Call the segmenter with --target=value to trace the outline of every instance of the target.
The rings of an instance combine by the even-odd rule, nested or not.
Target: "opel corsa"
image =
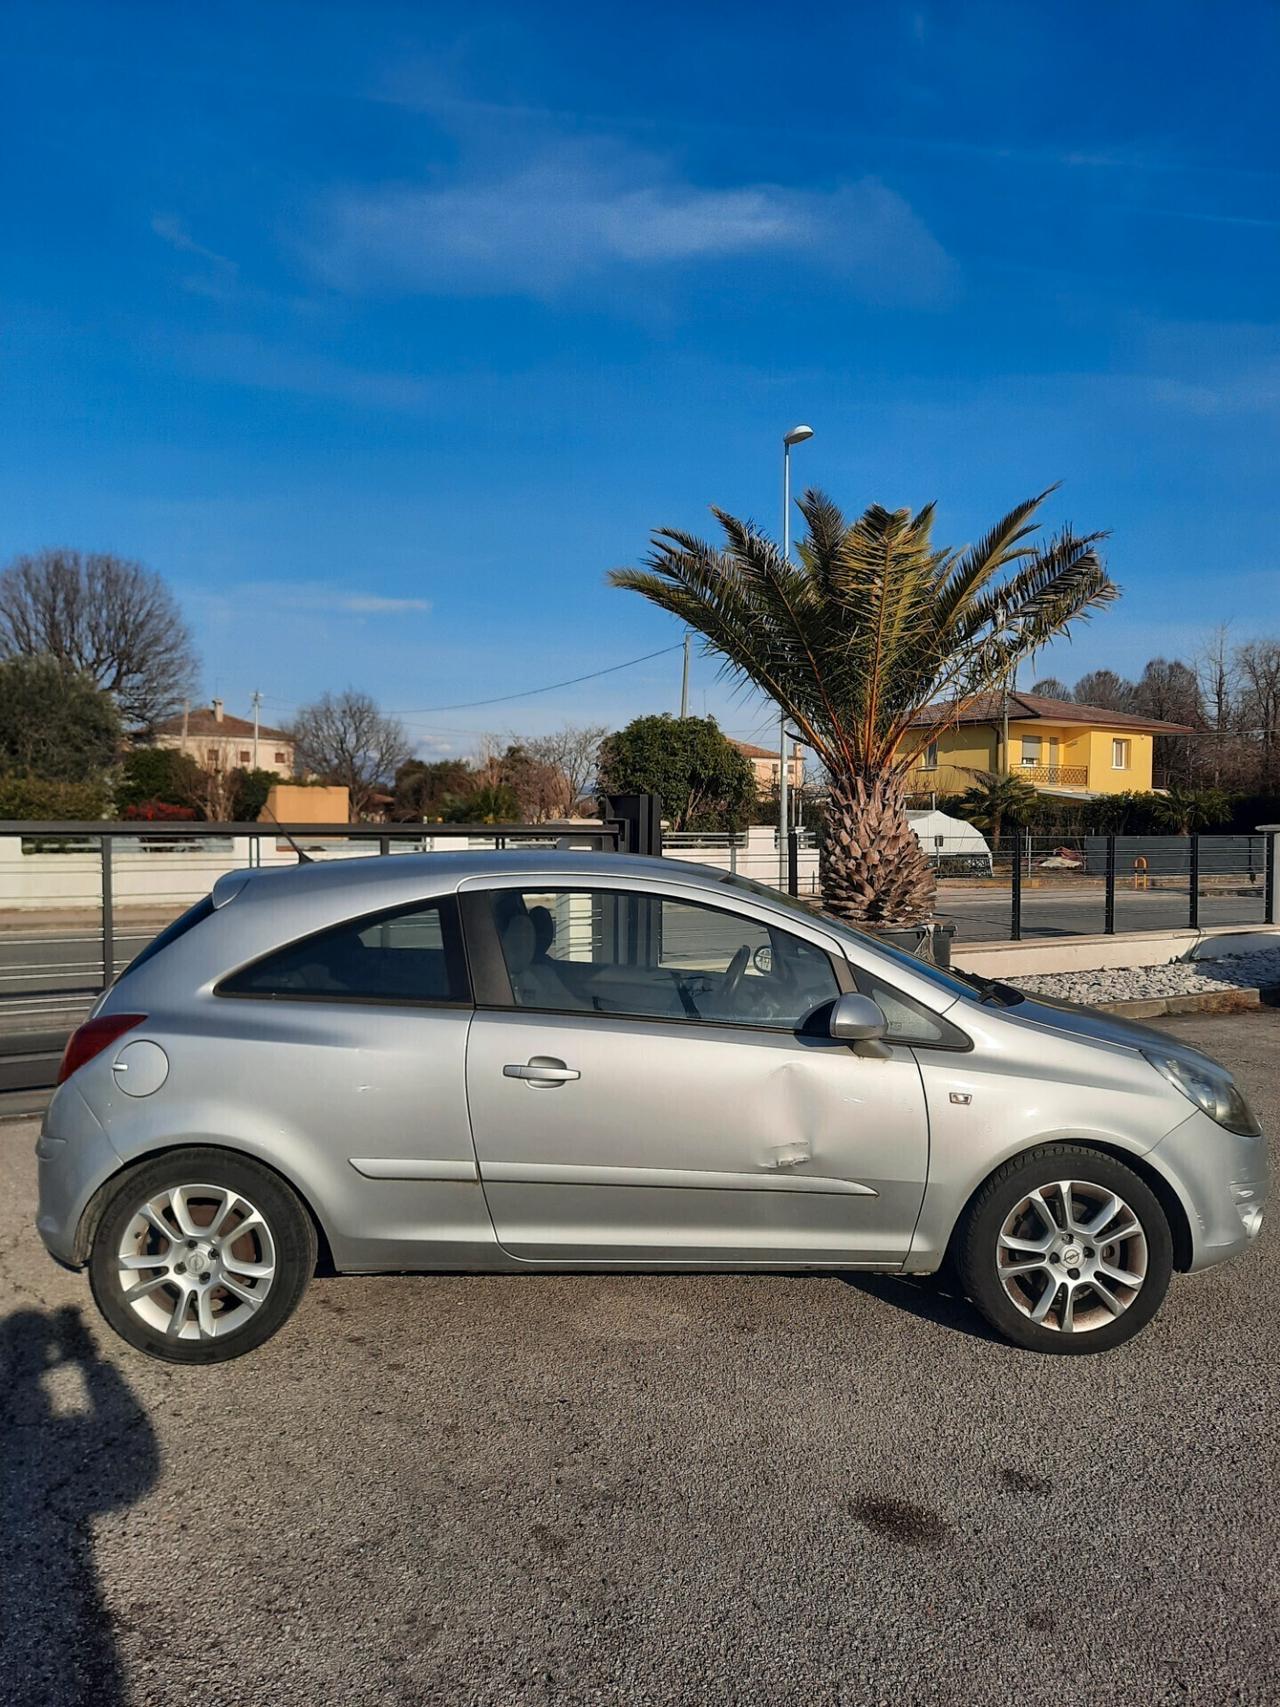
[[[1261,1228],[1266,1149],[1244,1095],[1221,1065],[1154,1031],[933,968],[753,883],[703,867],[617,855],[532,852],[402,855],[230,874],[135,959],[71,1039],[39,1142],[39,1234],[59,1262],[84,1268],[104,1317],[135,1348],[180,1363],[230,1359],[268,1340],[294,1311],[321,1257],[340,1272],[698,1269],[935,1272],[948,1261],[970,1299],[1001,1334],[1022,1347],[1064,1353],[1104,1351],[1131,1337],[1157,1312],[1174,1270],[1195,1271],[1242,1252]]]

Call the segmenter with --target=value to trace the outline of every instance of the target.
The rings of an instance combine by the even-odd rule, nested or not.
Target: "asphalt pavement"
[[[193,1702],[202,1707],[512,1704],[761,1704],[966,1703],[1275,1703],[1280,1521],[1276,1506],[1280,1264],[1273,1231],[1242,1262],[1176,1281],[1161,1315],[1137,1341],[1105,1357],[1067,1360],[1015,1351],[990,1338],[966,1305],[931,1287],[885,1279],[774,1277],[371,1277],[316,1280],[292,1324],[257,1354],[206,1373],[154,1364],[117,1341],[95,1315],[84,1279],[55,1267],[32,1232],[34,1122],[0,1125],[0,1397],[5,1496],[0,1536],[0,1699],[27,1707]],[[1262,1013],[1171,1021],[1168,1028],[1238,1067],[1270,1131],[1280,1131],[1280,1014]]]

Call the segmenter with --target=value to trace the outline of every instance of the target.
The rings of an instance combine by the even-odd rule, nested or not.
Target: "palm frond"
[[[894,773],[910,761],[912,720],[926,703],[946,701],[946,714],[929,731],[931,737],[953,726],[977,695],[998,684],[1015,664],[1118,596],[1097,550],[1102,534],[1076,535],[1067,529],[1037,547],[1034,517],[1053,487],[1015,507],[974,545],[959,553],[933,544],[934,506],[915,511],[873,505],[852,522],[822,493],[808,490],[798,503],[807,527],[793,563],[753,524],[716,510],[723,541],[716,547],[680,529],[655,532],[643,567],[612,570],[611,584],[639,592],[697,631],[730,678],[754,685],[783,707],[819,760],[836,776]]]

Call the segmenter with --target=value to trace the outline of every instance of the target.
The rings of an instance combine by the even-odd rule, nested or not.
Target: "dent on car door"
[[[829,1038],[824,1018],[842,985],[837,961],[812,939],[754,915],[646,891],[527,883],[525,887],[466,891],[461,899],[478,999],[467,1051],[468,1098],[480,1170],[499,1239],[511,1253],[534,1260],[893,1263],[906,1253],[923,1189],[928,1136],[919,1070],[907,1048],[860,1056]]]

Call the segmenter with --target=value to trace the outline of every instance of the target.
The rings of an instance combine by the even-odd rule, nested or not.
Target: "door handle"
[[[503,1067],[503,1076],[525,1081],[537,1088],[556,1086],[563,1083],[578,1080],[581,1076],[578,1070],[569,1068],[559,1059],[547,1057],[534,1057],[526,1064],[508,1064]]]

